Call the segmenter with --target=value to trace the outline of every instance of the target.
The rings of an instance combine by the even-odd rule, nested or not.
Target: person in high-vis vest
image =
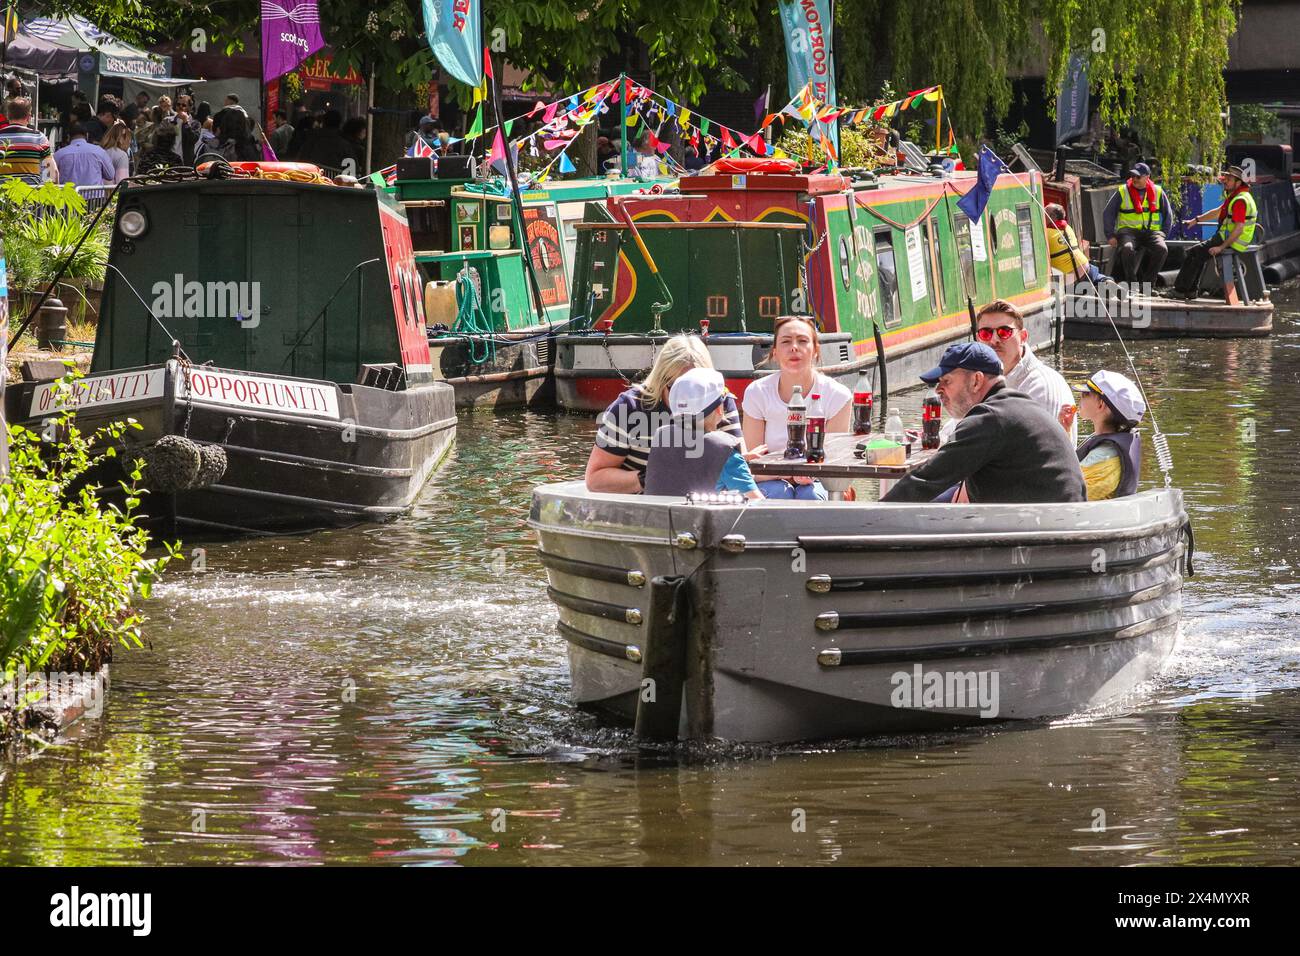
[[[1137,163],[1130,172],[1130,178],[1117,187],[1103,213],[1103,227],[1110,246],[1117,249],[1128,280],[1154,283],[1168,253],[1165,237],[1175,221],[1172,206],[1163,188],[1152,181],[1150,167],[1144,163]],[[1146,252],[1140,273],[1138,267],[1139,251]]]
[[[1047,219],[1046,228],[1049,251],[1049,262],[1052,269],[1062,274],[1066,288],[1089,279],[1093,285],[1113,281],[1089,261],[1086,249],[1080,242],[1067,220],[1065,210],[1060,204],[1052,203],[1044,207]]]
[[[1246,183],[1244,170],[1239,166],[1229,166],[1221,176],[1225,198],[1220,207],[1194,219],[1183,221],[1189,227],[1200,223],[1217,211],[1219,224],[1213,237],[1188,249],[1174,286],[1172,295],[1186,299],[1194,298],[1199,290],[1197,285],[1205,263],[1213,256],[1217,256],[1226,249],[1238,252],[1244,252],[1255,238],[1258,215],[1257,205]]]

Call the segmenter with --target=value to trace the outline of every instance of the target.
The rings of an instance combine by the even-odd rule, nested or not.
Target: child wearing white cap
[[[1094,432],[1077,450],[1087,489],[1087,500],[1100,500],[1130,495],[1136,492],[1141,465],[1141,443],[1139,434],[1134,429],[1144,416],[1146,404],[1137,385],[1122,374],[1103,370],[1095,374],[1083,385],[1074,389],[1080,393],[1079,416],[1093,425]]]
[[[645,494],[679,496],[693,492],[738,491],[750,498],[762,498],[751,472],[740,451],[740,441],[736,437],[717,430],[723,419],[724,401],[728,394],[722,374],[713,369],[693,368],[681,375],[670,388],[668,403],[672,419],[656,430],[647,461]]]

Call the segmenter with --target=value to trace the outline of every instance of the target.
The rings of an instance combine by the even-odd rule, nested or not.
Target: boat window
[[[902,318],[899,299],[897,269],[894,251],[893,238],[891,230],[886,229],[875,232],[875,256],[883,311],[882,316],[884,326],[888,328],[899,324]]]
[[[950,291],[947,286],[946,275],[942,262],[942,257],[937,255],[939,241],[937,237],[938,233],[934,217],[930,216],[926,224],[927,256],[934,255],[938,262],[937,287],[936,291],[936,283],[931,282],[932,298],[932,306],[936,316],[940,314],[940,309],[947,310],[951,308]],[[932,259],[927,258],[927,268]]]
[[[403,203],[410,230],[413,249],[418,252],[444,252],[449,250],[451,237],[450,214],[445,201],[437,200],[425,200]]]
[[[974,251],[971,235],[970,223],[964,214],[954,213],[953,220],[953,228],[963,281],[963,285],[966,296],[972,298],[977,295],[976,275],[974,264]]]
[[[577,247],[577,224],[583,221],[585,212],[586,202],[571,202],[558,204],[562,232],[566,255],[566,272],[571,282]]]
[[[1016,207],[1016,216],[1019,239],[1022,274],[1023,282],[1026,289],[1033,288],[1037,283],[1037,261],[1034,243],[1032,212],[1029,204],[1021,204]]]
[[[921,254],[923,262],[931,310],[932,315],[939,315],[938,293],[935,281],[933,261],[931,255],[931,220],[920,224],[921,248]]]

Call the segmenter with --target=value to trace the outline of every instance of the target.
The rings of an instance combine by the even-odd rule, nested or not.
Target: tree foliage
[[[1012,103],[1014,77],[1046,66],[1049,111],[1073,50],[1085,52],[1104,121],[1137,126],[1165,163],[1217,155],[1223,140],[1224,81],[1229,39],[1235,29],[1241,0],[1150,0],[1139,7],[1127,0],[854,0],[836,4],[835,54],[841,102],[863,104],[874,100],[887,80],[902,91],[942,83],[950,118],[958,133],[972,139],[1004,119]],[[777,5],[791,0],[695,0],[690,4],[645,0],[484,0],[485,42],[492,42],[494,27],[504,32],[506,50],[496,55],[531,73],[530,85],[571,92],[595,82],[602,60],[624,62],[640,43],[656,84],[682,101],[693,102],[707,90],[747,89],[751,82],[784,90],[785,58]],[[335,52],[334,70],[374,70],[380,90],[413,94],[425,86],[436,65],[424,38],[420,0],[319,0],[323,33]],[[143,42],[206,28],[216,43],[233,52],[257,26],[260,0],[49,0],[48,8],[83,13],[127,39]]]

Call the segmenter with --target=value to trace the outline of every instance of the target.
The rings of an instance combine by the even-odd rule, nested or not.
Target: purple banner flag
[[[317,0],[261,0],[261,19],[263,83],[268,83],[278,77],[294,70],[325,45],[321,34]]]

